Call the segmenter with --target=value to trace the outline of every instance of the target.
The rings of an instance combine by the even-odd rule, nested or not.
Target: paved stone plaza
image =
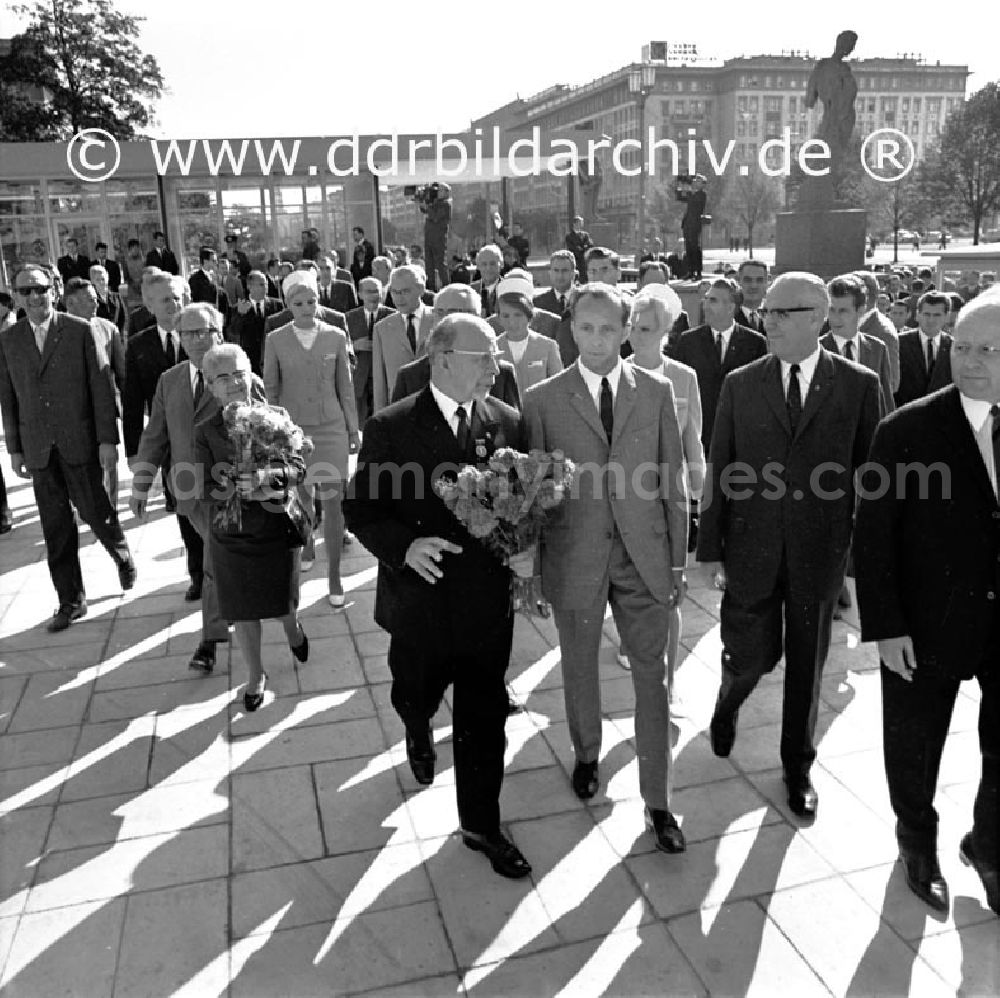
[[[448,706],[435,718],[439,773],[432,788],[418,789],[406,765],[402,726],[388,703],[387,636],[372,622],[375,562],[356,544],[345,561],[346,612],[326,607],[322,557],[303,585],[304,624],[313,645],[309,664],[295,666],[275,624],[264,631],[272,697],[252,716],[242,710],[243,669],[235,651],[206,679],[186,669],[199,624],[197,607],[183,602],[184,562],[177,526],[156,498],[149,524],[138,526],[119,503],[139,568],[138,587],[123,598],[111,560],[83,534],[90,614],[58,636],[44,630],[55,603],[30,486],[8,478],[16,530],[0,540],[0,842],[0,993],[16,998],[71,996],[300,996],[370,992],[382,995],[904,995],[993,995],[1000,991],[1000,928],[977,879],[956,858],[978,776],[976,686],[966,683],[959,699],[940,782],[941,862],[953,895],[951,917],[937,918],[908,892],[898,865],[881,759],[879,682],[873,648],[859,646],[856,626],[838,622],[821,698],[818,821],[802,828],[786,809],[779,765],[780,668],[746,705],[732,759],[714,758],[705,733],[719,682],[718,598],[696,569],[684,617],[674,806],[690,846],[681,857],[657,853],[643,826],[633,745],[631,679],[615,662],[616,636],[609,620],[601,667],[605,719],[601,793],[585,806],[572,795],[558,653],[552,622],[518,619],[510,678],[528,711],[508,721],[508,766],[501,807],[509,831],[535,868],[527,882],[504,881],[457,839]]]

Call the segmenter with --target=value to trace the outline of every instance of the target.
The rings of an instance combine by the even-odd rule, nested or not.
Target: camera
[[[439,186],[437,182],[419,186],[413,185],[408,185],[404,186],[404,196],[408,197],[420,204],[431,204],[439,197]]]

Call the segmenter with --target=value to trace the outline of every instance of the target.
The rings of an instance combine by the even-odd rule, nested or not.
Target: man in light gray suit
[[[374,413],[389,405],[398,370],[425,352],[426,339],[435,323],[434,311],[421,301],[426,282],[423,269],[416,265],[405,265],[395,269],[390,276],[390,290],[397,312],[377,322],[373,331],[372,378]]]
[[[209,507],[200,501],[200,476],[205,473],[194,457],[194,425],[212,414],[218,403],[206,387],[201,370],[203,358],[210,348],[223,342],[223,318],[215,307],[206,303],[196,303],[185,307],[178,315],[177,327],[187,360],[163,372],[157,383],[149,419],[143,431],[136,456],[132,461],[133,483],[129,507],[138,520],[145,520],[147,496],[157,471],[169,456],[169,479],[179,515],[186,516],[203,541],[202,636],[188,667],[209,674],[214,669],[217,643],[229,641],[228,625],[220,616],[209,545]]]
[[[669,609],[684,600],[688,520],[682,445],[669,381],[621,361],[620,348],[628,333],[628,304],[618,289],[595,282],[573,290],[570,296],[571,327],[580,358],[565,370],[528,390],[522,406],[530,448],[561,451],[579,466],[572,494],[543,531],[541,556],[542,592],[552,605],[559,634],[567,716],[576,759],[572,780],[577,797],[588,800],[598,791],[601,722],[598,656],[606,607],[609,601],[620,634],[630,653],[636,698],[636,737],[641,792],[658,849],[668,852],[684,851],[685,839],[668,807],[670,756],[668,695],[665,682],[665,654],[669,633]]]

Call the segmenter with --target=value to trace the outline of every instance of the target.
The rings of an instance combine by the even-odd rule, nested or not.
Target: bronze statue
[[[858,88],[850,68],[843,59],[854,50],[858,37],[855,32],[849,30],[839,33],[832,57],[821,59],[813,69],[807,85],[806,106],[812,109],[818,98],[823,104],[823,115],[816,137],[826,142],[834,159],[838,159],[846,152],[855,124],[855,104]]]

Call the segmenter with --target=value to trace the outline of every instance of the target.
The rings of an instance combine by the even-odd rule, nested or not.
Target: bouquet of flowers
[[[435,492],[470,533],[512,570],[511,595],[513,608],[548,616],[547,606],[537,590],[534,562],[541,529],[553,510],[569,495],[576,468],[559,450],[548,453],[535,449],[526,454],[510,448],[501,448],[496,451],[484,466],[463,465],[454,478],[444,477],[434,483]]]
[[[302,456],[312,450],[312,443],[283,409],[262,404],[232,402],[223,409],[223,420],[235,450],[235,463],[227,476],[234,486],[214,518],[219,527],[242,531],[242,514],[246,500],[235,487],[235,483],[245,474],[256,474],[259,481],[266,482],[270,473],[301,461]]]

